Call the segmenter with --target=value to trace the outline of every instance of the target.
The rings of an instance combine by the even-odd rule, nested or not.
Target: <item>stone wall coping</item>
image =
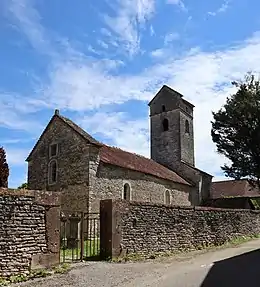
[[[28,197],[33,197],[36,203],[40,205],[49,206],[60,206],[61,202],[61,193],[56,191],[46,191],[36,190],[18,189],[4,188],[0,188],[0,196],[15,196],[19,197],[23,196]]]
[[[126,208],[131,206],[136,206],[153,207],[166,208],[171,209],[186,210],[203,211],[222,212],[241,212],[246,213],[251,212],[256,213],[260,213],[260,210],[240,209],[219,208],[214,207],[194,206],[189,206],[171,205],[167,205],[159,203],[142,202],[132,201],[129,202],[121,199],[117,199],[119,200],[114,200],[114,202],[118,207],[118,205],[122,207],[122,208]],[[107,201],[111,200],[113,199],[107,199],[109,200]]]

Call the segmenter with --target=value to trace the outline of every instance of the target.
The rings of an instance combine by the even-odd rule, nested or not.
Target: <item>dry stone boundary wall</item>
[[[0,276],[4,277],[24,273],[28,273],[32,268],[45,267],[59,263],[59,256],[60,200],[60,195],[56,192],[50,192],[27,190],[20,190],[0,188]]]
[[[115,257],[128,253],[140,253],[146,255],[157,253],[172,252],[183,250],[193,250],[212,245],[220,245],[233,238],[240,236],[248,236],[260,234],[260,212],[256,211],[241,209],[226,209],[199,207],[169,206],[164,205],[147,203],[130,202],[119,200],[115,201],[107,200],[103,200],[100,205],[101,215],[101,248],[102,256]],[[107,221],[107,226],[104,225]]]

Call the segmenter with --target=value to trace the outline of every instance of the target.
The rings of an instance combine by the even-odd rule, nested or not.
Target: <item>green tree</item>
[[[6,153],[3,147],[0,147],[0,187],[6,187],[7,189],[8,185],[9,169],[6,159]]]
[[[18,188],[19,189],[28,189],[28,184],[26,183],[21,184]]]
[[[243,81],[233,82],[232,83],[237,89],[236,93],[227,98],[225,105],[217,112],[213,114],[212,128],[211,133],[213,142],[216,143],[218,153],[225,155],[230,160],[230,164],[225,164],[222,168],[226,176],[236,179],[246,178],[260,187],[260,119],[260,85],[259,80],[256,80],[255,76],[251,74],[248,74]]]

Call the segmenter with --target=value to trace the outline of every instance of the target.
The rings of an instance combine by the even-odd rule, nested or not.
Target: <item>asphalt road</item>
[[[146,262],[130,263],[123,263],[119,264],[102,262],[93,262],[81,264],[72,270],[67,274],[51,277],[22,284],[18,286],[61,287],[94,287],[99,286],[110,287],[114,286],[137,287],[153,287],[157,286],[164,287],[221,287],[260,286],[260,238],[243,244],[238,247],[223,249],[200,254],[191,253],[177,258],[158,259]]]

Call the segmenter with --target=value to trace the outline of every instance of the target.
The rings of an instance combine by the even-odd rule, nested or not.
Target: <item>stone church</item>
[[[212,176],[196,168],[194,154],[193,105],[184,99],[183,96],[169,87],[164,85],[150,102],[150,135],[151,159],[113,147],[104,144],[98,141],[69,119],[62,116],[57,109],[27,158],[28,166],[28,189],[53,190],[62,191],[62,210],[69,211],[99,212],[99,200],[109,198],[130,200],[175,205],[200,205],[209,195]]]

